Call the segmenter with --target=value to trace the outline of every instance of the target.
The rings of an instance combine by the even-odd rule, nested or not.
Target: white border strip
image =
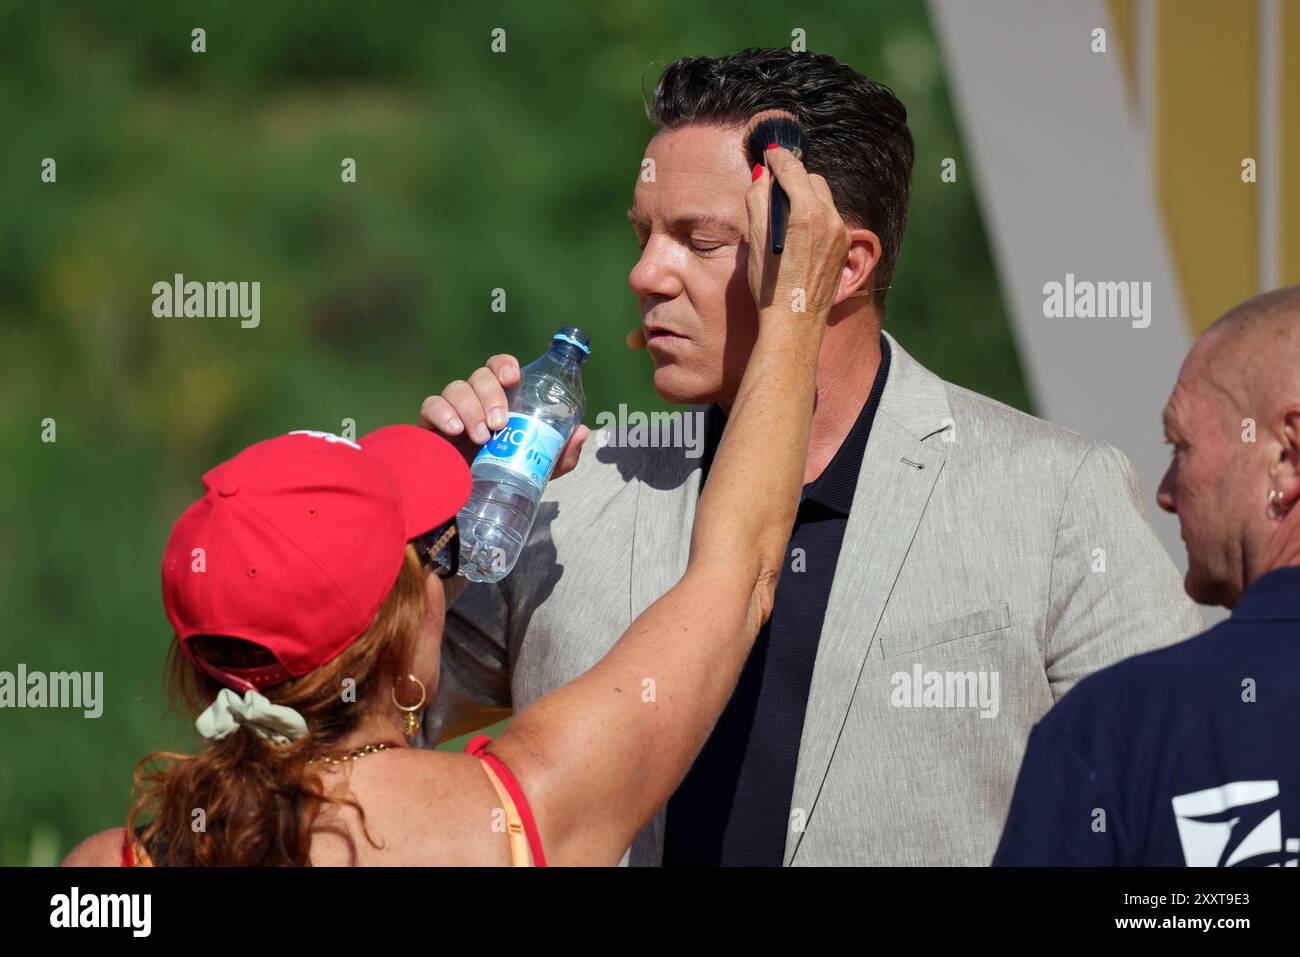
[[[1259,156],[1257,161],[1259,272],[1259,292],[1276,289],[1280,282],[1279,246],[1280,242],[1280,208],[1279,171],[1281,162],[1279,128],[1281,102],[1281,21],[1279,0],[1259,0],[1257,11],[1258,19],[1258,116]]]
[[[1156,0],[1137,0],[1136,33],[1134,40],[1135,59],[1135,81],[1138,85],[1137,96],[1140,106],[1140,118],[1147,140],[1148,147],[1153,157],[1158,117],[1158,50],[1156,20]],[[1154,165],[1148,169],[1154,181]]]

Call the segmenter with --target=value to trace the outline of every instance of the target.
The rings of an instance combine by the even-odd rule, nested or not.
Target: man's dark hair
[[[680,58],[670,63],[659,79],[648,115],[658,128],[668,130],[694,124],[728,126],[745,124],[754,114],[767,109],[785,109],[801,122],[812,146],[805,165],[809,171],[825,177],[845,224],[873,230],[882,242],[881,258],[871,279],[874,301],[882,304],[896,264],[905,227],[914,146],[906,121],[906,109],[891,91],[828,55],[779,49],[748,49],[715,58],[699,56]]]

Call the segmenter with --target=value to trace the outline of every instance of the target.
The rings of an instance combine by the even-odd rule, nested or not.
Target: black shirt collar
[[[850,512],[866,446],[883,391],[890,363],[890,347],[883,333],[880,337],[881,360],[870,393],[853,427],[829,464],[813,482],[805,486],[802,501],[811,501],[847,516]]]
[[[830,462],[818,478],[802,487],[801,505],[810,502],[843,515],[849,515],[867,442],[887,379],[891,356],[888,339],[882,334],[880,338],[881,359],[870,393],[851,430]],[[704,481],[721,437],[726,418],[720,407],[714,404],[708,412],[708,438],[701,471],[701,486]]]

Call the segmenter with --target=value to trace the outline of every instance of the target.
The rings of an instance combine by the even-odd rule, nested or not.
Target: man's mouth
[[[648,326],[644,328],[644,335],[647,342],[657,339],[683,339],[688,337],[676,332],[664,328]]]

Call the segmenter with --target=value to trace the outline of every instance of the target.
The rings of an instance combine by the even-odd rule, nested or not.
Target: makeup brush
[[[748,133],[745,139],[748,158],[751,165],[764,164],[766,151],[770,144],[775,144],[788,150],[798,159],[802,161],[809,151],[809,140],[798,120],[789,112],[775,109],[761,112],[751,119]],[[789,214],[789,198],[773,176],[770,200],[770,230],[773,254],[778,255],[783,251]]]

